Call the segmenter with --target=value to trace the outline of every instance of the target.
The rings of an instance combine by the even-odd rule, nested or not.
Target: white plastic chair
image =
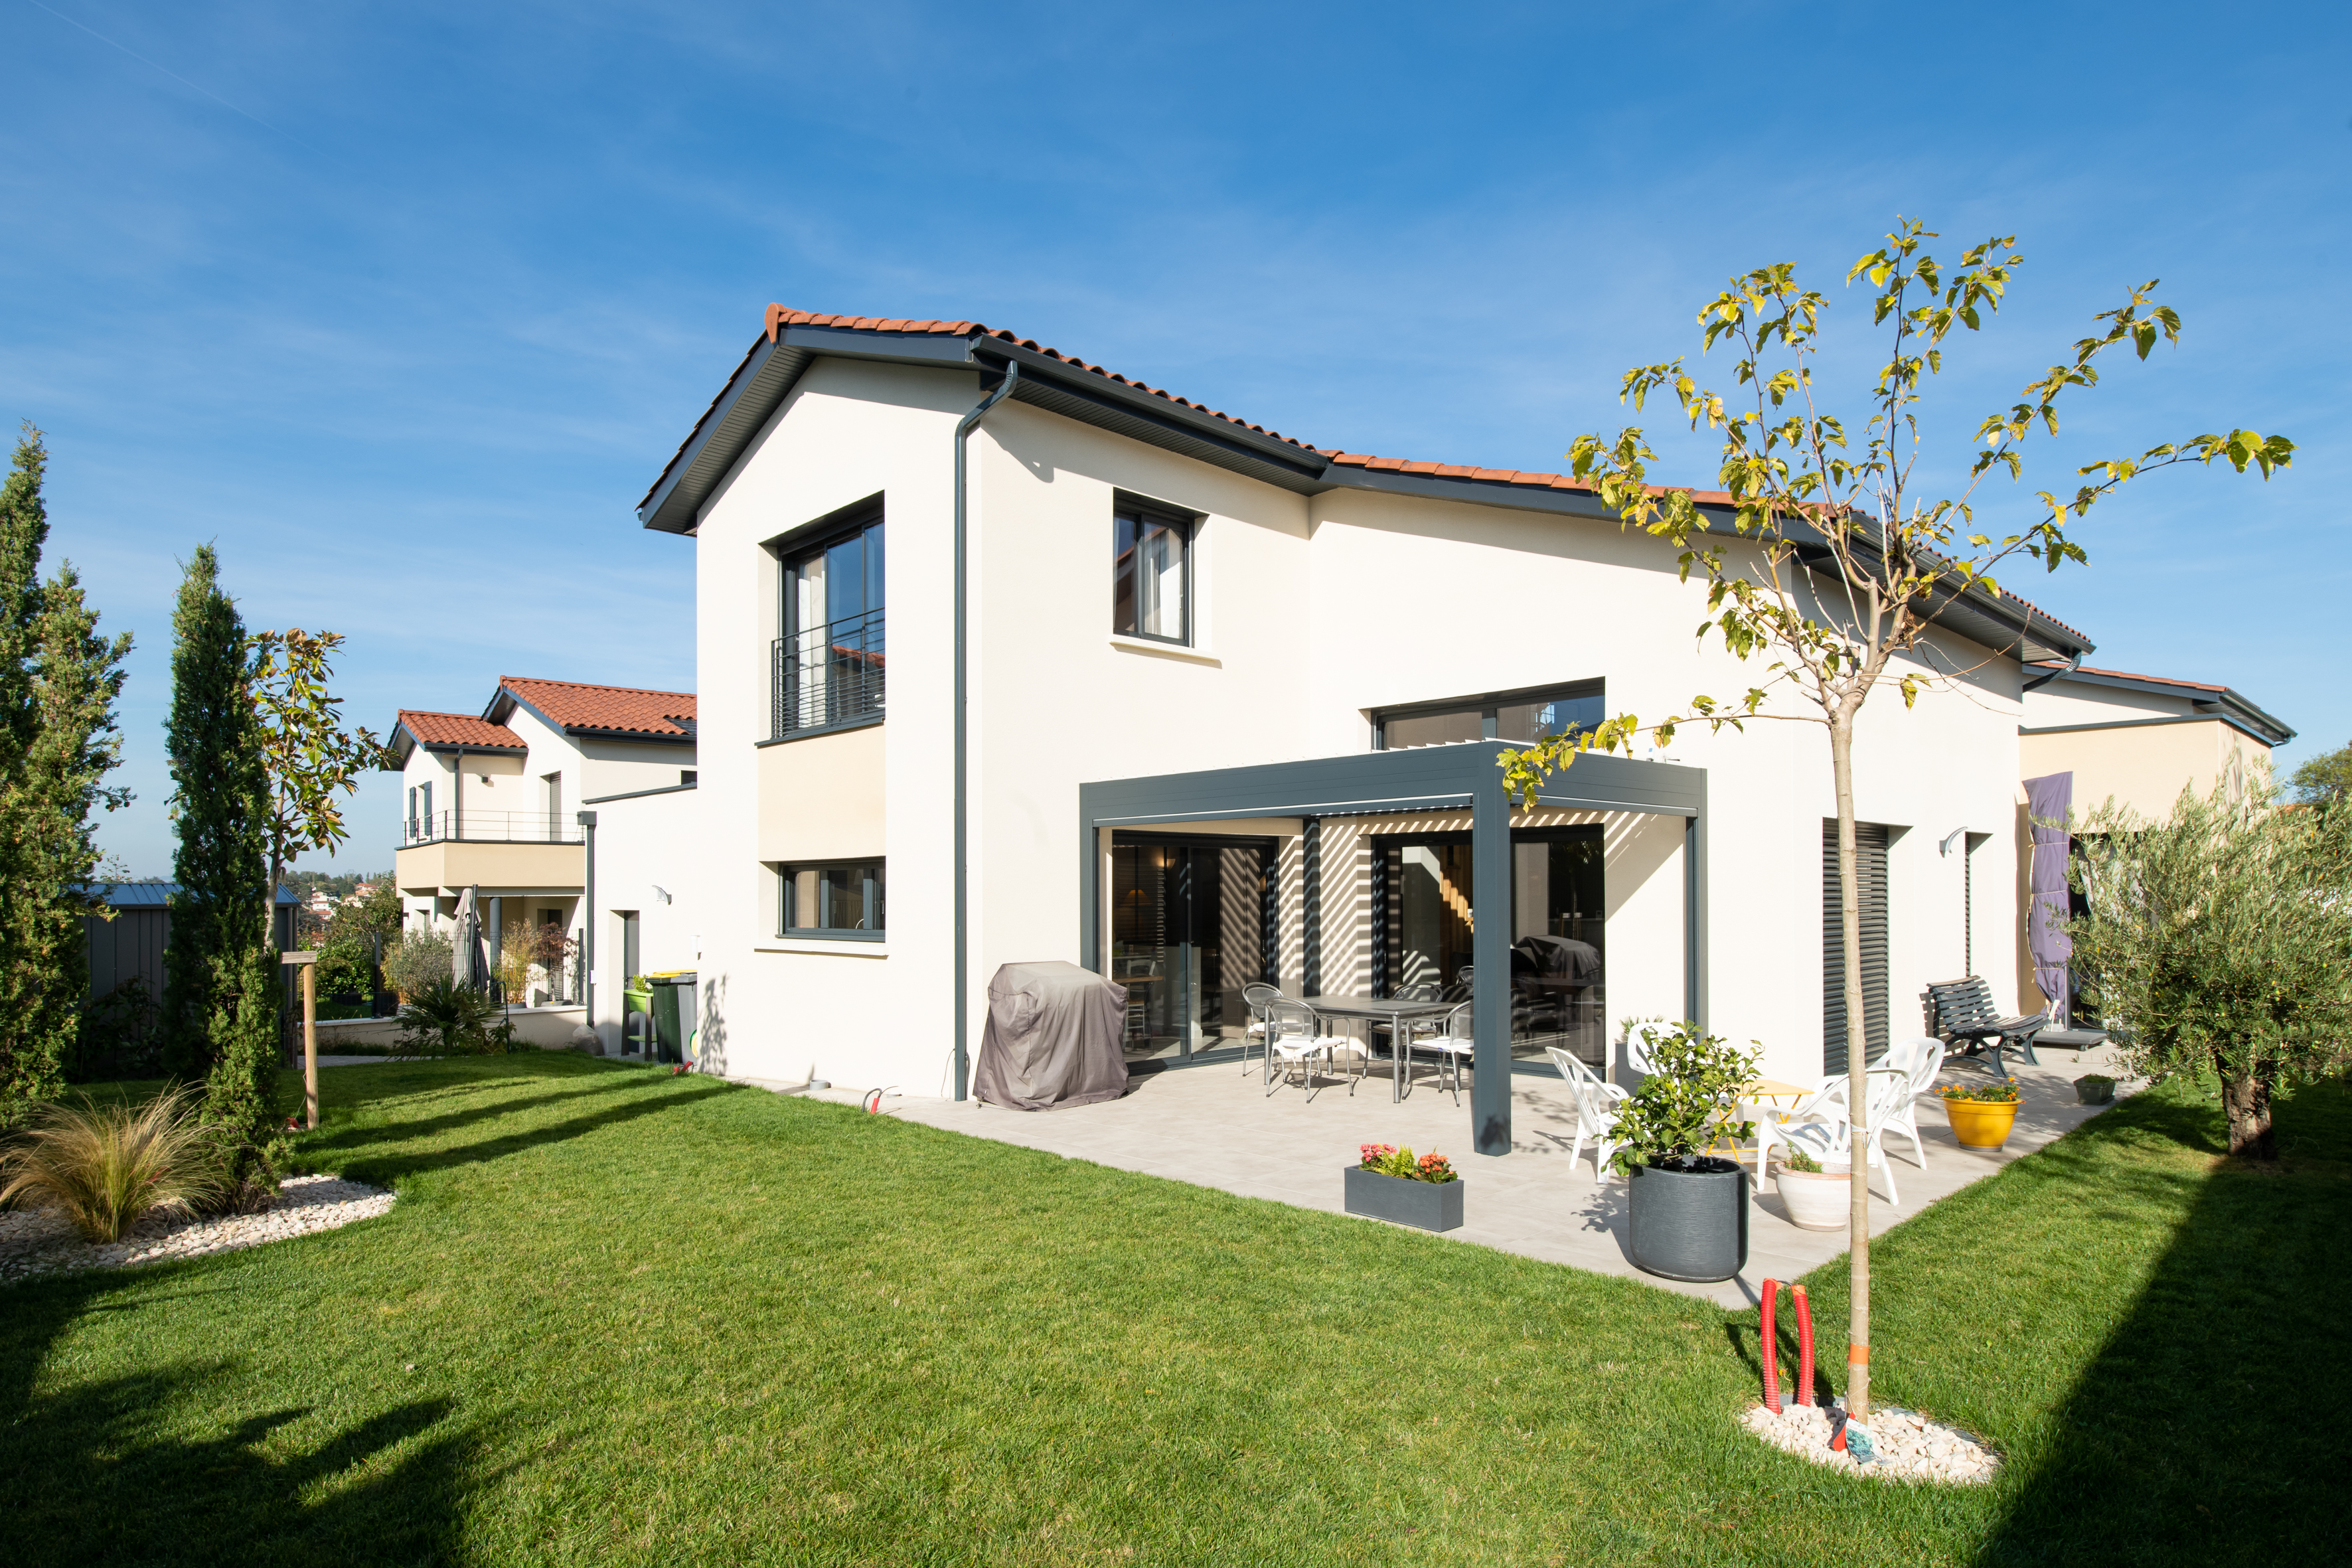
[[[1915,1163],[1925,1170],[1924,1152],[1916,1121],[1919,1100],[1932,1090],[1947,1052],[1944,1042],[1930,1037],[1917,1037],[1899,1042],[1891,1047],[1874,1072],[1887,1068],[1907,1074],[1910,1094],[1885,1117],[1881,1132],[1900,1132],[1915,1145]]]
[[[1827,1078],[1784,1123],[1759,1125],[1759,1166],[1761,1173],[1772,1146],[1802,1151],[1823,1164],[1852,1162],[1853,1120],[1849,1112],[1846,1078]],[[1881,1141],[1896,1108],[1910,1101],[1910,1079],[1907,1073],[1874,1068],[1868,1072],[1867,1132],[1864,1153],[1866,1165],[1884,1173],[1889,1203],[1900,1204],[1899,1193]]]
[[[1611,1156],[1625,1142],[1615,1137],[1619,1105],[1632,1097],[1625,1089],[1601,1080],[1587,1065],[1563,1047],[1547,1047],[1547,1054],[1569,1086],[1577,1113],[1577,1124],[1571,1145],[1571,1164],[1579,1158],[1588,1139],[1593,1143],[1596,1165],[1596,1180],[1606,1182]]]

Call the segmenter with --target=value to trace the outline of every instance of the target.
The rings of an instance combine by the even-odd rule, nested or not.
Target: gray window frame
[[[777,938],[782,940],[882,942],[887,939],[887,929],[877,924],[856,929],[793,924],[796,898],[795,879],[797,872],[807,870],[828,873],[871,868],[882,875],[862,879],[861,900],[864,920],[872,923],[878,914],[887,919],[887,856],[848,859],[774,863],[777,879]],[[819,904],[829,901],[820,892]]]
[[[1390,721],[1478,710],[1482,718],[1481,735],[1484,740],[1496,740],[1500,709],[1554,700],[1595,697],[1606,700],[1605,679],[1594,679],[1386,707],[1373,710],[1373,750],[1388,751],[1387,728]]]
[[[1195,562],[1203,515],[1130,492],[1114,490],[1112,506],[1114,534],[1122,512],[1179,529],[1185,544],[1181,582],[1181,635],[1175,637],[1140,631],[1121,631],[1114,622],[1111,635],[1174,647],[1192,647],[1195,641]],[[1139,583],[1130,602],[1140,605]],[[1113,605],[1117,605],[1117,574],[1115,570]]]

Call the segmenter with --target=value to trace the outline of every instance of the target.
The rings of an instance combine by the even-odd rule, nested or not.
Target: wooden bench
[[[1982,978],[1973,975],[1951,982],[1931,983],[1922,996],[1927,1011],[1928,1033],[1962,1047],[1973,1057],[1990,1047],[1993,1073],[2005,1079],[2009,1075],[2003,1058],[2004,1049],[2015,1047],[2029,1065],[2040,1066],[2033,1048],[2034,1040],[2052,1022],[2046,1014],[2015,1016],[2001,1016],[1994,1005],[1990,986]]]

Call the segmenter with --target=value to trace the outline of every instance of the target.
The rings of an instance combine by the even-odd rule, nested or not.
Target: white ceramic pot
[[[1820,1173],[1806,1173],[1781,1167],[1776,1174],[1777,1188],[1790,1221],[1801,1228],[1829,1231],[1847,1228],[1850,1215],[1851,1189],[1849,1171],[1833,1169]]]

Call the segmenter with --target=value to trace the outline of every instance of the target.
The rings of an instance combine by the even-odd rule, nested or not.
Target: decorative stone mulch
[[[329,1174],[288,1177],[271,1205],[257,1213],[205,1217],[152,1214],[137,1223],[120,1243],[93,1244],[83,1241],[62,1214],[40,1208],[0,1214],[0,1283],[41,1274],[89,1268],[117,1268],[234,1250],[334,1228],[389,1212],[395,1197],[392,1193]]]
[[[2000,1465],[1997,1455],[1972,1436],[1914,1412],[1882,1405],[1864,1423],[1871,1436],[1874,1458],[1859,1464],[1851,1452],[1830,1447],[1832,1426],[1829,1406],[1786,1405],[1778,1415],[1759,1404],[1749,1408],[1742,1419],[1749,1430],[1774,1446],[1823,1466],[1893,1479],[1918,1479],[1961,1485],[1985,1484],[1992,1479]]]

